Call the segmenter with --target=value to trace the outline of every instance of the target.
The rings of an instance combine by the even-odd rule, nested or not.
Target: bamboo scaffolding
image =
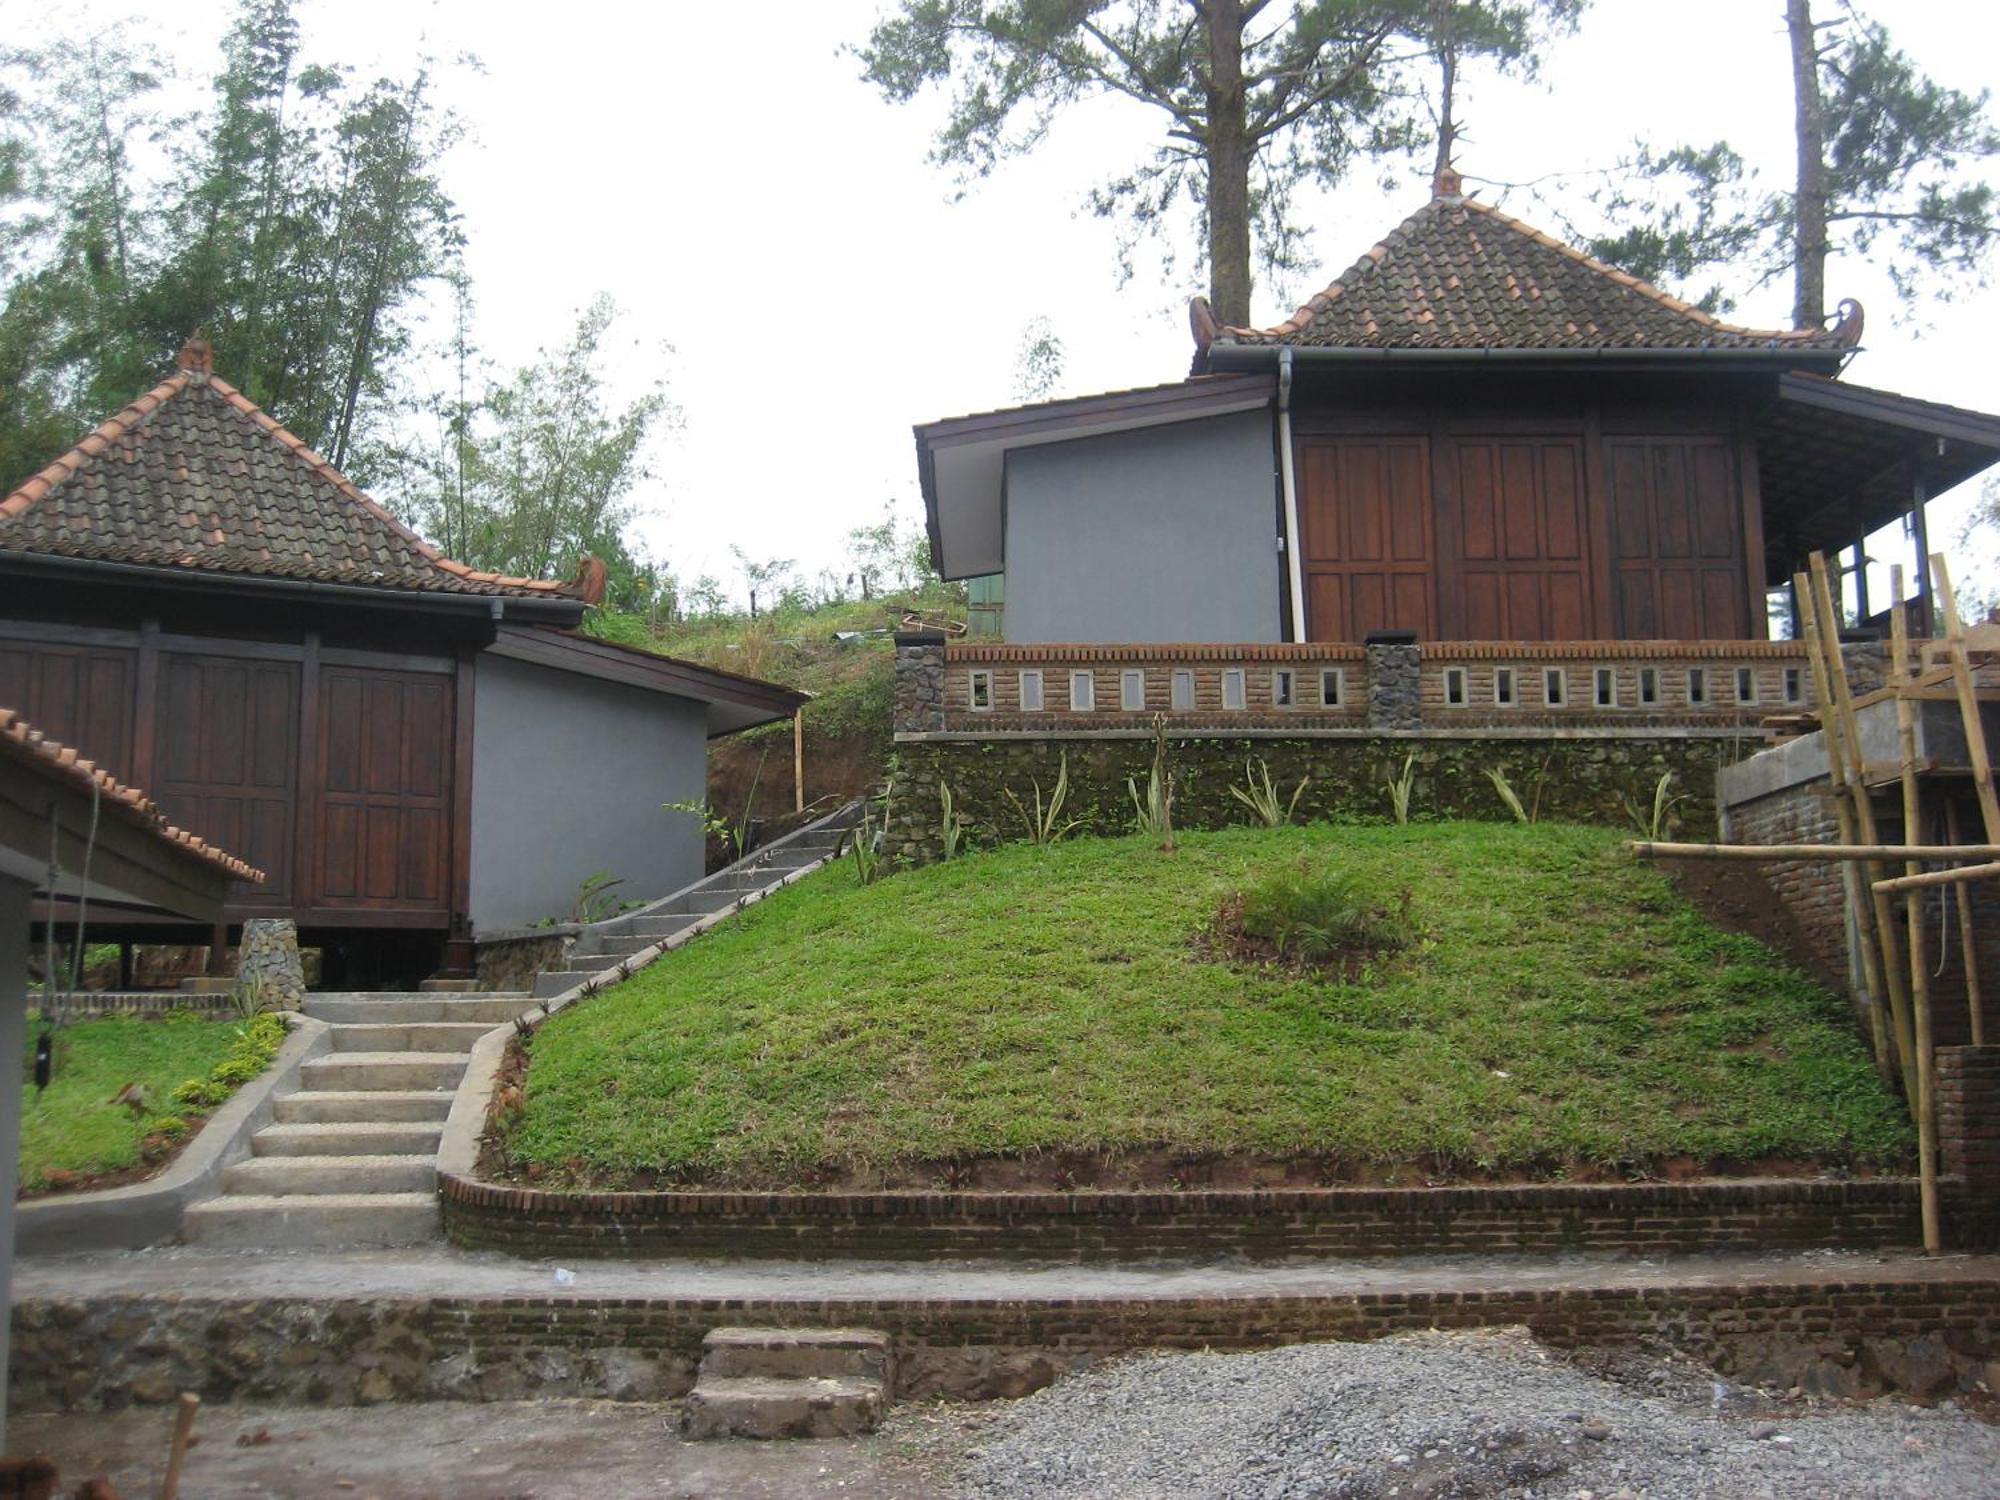
[[[1922,897],[1914,894],[1904,899],[1918,1086],[1917,1109],[1921,1225],[1925,1252],[1936,1255],[1941,1249],[1937,1177],[1936,1126],[1933,1071],[1935,1066]],[[1922,831],[1922,807],[1917,765],[1915,706],[1905,694],[1908,648],[1903,569],[1899,564],[1891,569],[1891,681],[1895,694],[1904,838],[1916,838]],[[1905,862],[1905,877],[1921,875],[1920,861],[1912,859]]]
[[[2000,877],[2000,862],[1960,866],[1955,869],[1926,872],[1886,878],[1872,883],[1872,889],[1885,895],[1922,888],[1956,884],[1961,886],[1969,882]]]
[[[2000,795],[1996,795],[1993,772],[1963,630],[1944,555],[1936,552],[1929,558],[1935,581],[1936,596],[1944,613],[1947,655],[1960,708],[1975,788],[1988,842],[2000,842]]]
[[[1638,858],[1710,858],[1752,861],[1859,862],[1890,860],[1918,860],[1933,862],[2000,860],[2000,845],[1826,844],[1769,845],[1628,841],[1626,847]]]
[[[1983,1001],[1979,970],[1976,937],[1969,884],[1964,881],[1953,883],[1972,1045],[1984,1046]],[[1945,807],[1947,837],[1955,842],[1961,834],[1959,814],[1954,802],[1947,797]]]
[[[1842,843],[1880,844],[1867,787],[1849,776],[1846,767],[1863,763],[1851,718],[1851,701],[1838,641],[1838,616],[1833,607],[1823,554],[1810,555],[1811,576],[1794,575],[1822,719],[1822,740],[1826,751]],[[1873,891],[1849,904],[1856,926],[1865,981],[1872,995],[1871,1026],[1885,1077],[1900,1073],[1906,1098],[1915,1104],[1916,1084],[1904,973],[1886,895]],[[1880,860],[1864,862],[1863,877],[1869,884],[1885,876]],[[1886,1023],[1879,1013],[1886,997],[1889,1015]]]

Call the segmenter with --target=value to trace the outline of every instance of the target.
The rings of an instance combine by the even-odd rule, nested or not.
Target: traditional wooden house
[[[244,856],[266,879],[232,894],[223,921],[287,914],[328,954],[331,980],[349,983],[468,971],[476,941],[568,911],[585,876],[608,869],[633,896],[660,895],[701,875],[703,835],[691,818],[662,811],[662,803],[704,796],[706,739],[792,714],[801,696],[774,685],[607,644],[577,630],[603,579],[593,564],[571,583],[502,577],[445,558],[211,370],[207,347],[195,342],[172,374],[0,502],[0,702],[154,795],[172,820]],[[102,935],[204,941],[146,913],[96,912]]]
[[[1159,720],[1185,734],[1317,738],[1321,780],[1336,780],[1329,741],[1375,734],[1624,740],[1637,763],[1683,765],[1691,738],[1724,756],[1772,712],[1808,706],[1811,682],[1802,651],[1769,625],[1785,618],[1790,577],[1813,550],[1843,553],[1849,624],[1880,619],[1859,543],[1902,520],[1908,561],[1926,552],[1923,500],[2000,460],[2000,418],[1850,385],[1839,378],[1863,331],[1854,303],[1830,329],[1760,330],[1725,323],[1469,197],[1447,172],[1427,202],[1286,321],[1265,329],[1220,327],[1202,299],[1192,305],[1193,373],[1173,383],[928,423],[916,428],[920,478],[936,566],[1000,597],[1000,640],[906,641],[899,735],[912,747],[927,739],[1130,734]],[[1100,790],[1114,814],[1126,799],[1116,779]]]

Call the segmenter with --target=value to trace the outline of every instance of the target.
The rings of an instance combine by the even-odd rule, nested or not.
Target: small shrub
[[[1316,964],[1351,955],[1375,955],[1408,947],[1414,935],[1406,893],[1398,909],[1389,908],[1355,875],[1328,867],[1300,866],[1275,868],[1239,894],[1236,921],[1243,935],[1270,943],[1280,956],[1295,962]]]
[[[1164,715],[1156,715],[1154,723],[1155,739],[1154,757],[1145,793],[1141,794],[1135,778],[1127,777],[1128,794],[1135,808],[1135,832],[1160,839],[1162,852],[1174,852],[1174,837],[1172,819],[1172,773],[1169,769]]]
[[[1059,764],[1059,773],[1045,805],[1038,779],[1032,782],[1034,801],[1032,813],[1011,788],[1002,789],[1021,820],[1028,841],[1043,846],[1056,843],[1081,824],[1079,819],[1062,822],[1061,815],[1068,791],[1067,753],[1064,749]]]
[[[1310,776],[1303,777],[1294,789],[1288,802],[1281,803],[1267,761],[1245,761],[1246,785],[1229,787],[1230,796],[1251,810],[1258,826],[1274,828],[1288,824],[1304,791],[1310,783]]]
[[[941,781],[939,787],[942,814],[940,828],[941,858],[947,861],[957,857],[963,847],[965,836],[965,826],[949,784]]]
[[[1395,822],[1400,826],[1408,823],[1413,788],[1415,752],[1407,754],[1400,773],[1386,780],[1384,787],[1389,796]]]
[[[1677,807],[1687,799],[1686,794],[1675,794],[1670,791],[1676,775],[1670,770],[1662,773],[1655,786],[1650,805],[1644,808],[1627,794],[1621,799],[1637,833],[1647,840],[1658,841],[1670,834],[1678,823]]]

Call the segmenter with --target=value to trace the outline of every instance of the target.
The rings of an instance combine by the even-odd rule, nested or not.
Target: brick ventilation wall
[[[688,1256],[904,1259],[959,1257],[1118,1260],[1239,1255],[1258,1260],[1422,1254],[1548,1253],[1583,1250],[1653,1256],[1732,1250],[1900,1247],[1921,1242],[1915,1185],[1908,1180],[1747,1182],[1743,1183],[1063,1194],[554,1193],[445,1177],[440,1185],[447,1238],[459,1246],[527,1256],[618,1257]]]
[[[2000,1304],[1990,1280],[1800,1279],[1790,1282],[1362,1293],[1241,1298],[1197,1297],[794,1300],[582,1297],[279,1299],[123,1296],[23,1301],[13,1309],[12,1392],[16,1411],[101,1410],[169,1402],[186,1389],[213,1403],[235,1400],[343,1405],[403,1400],[674,1399],[690,1390],[704,1334],[715,1326],[865,1326],[883,1329],[896,1343],[897,1396],[1015,1397],[1096,1360],[1138,1349],[1250,1349],[1314,1340],[1366,1340],[1423,1329],[1523,1325],[1556,1346],[1604,1346],[1662,1338],[1725,1371],[1753,1377],[1774,1345],[1852,1357],[1880,1341],[1939,1337],[1971,1360],[1991,1357],[2000,1334]]]
[[[1392,648],[1415,654],[1419,682],[1413,720],[1403,709],[1399,684],[1395,713],[1371,712],[1371,658],[1364,647],[1337,645],[1023,645],[955,643],[943,648],[942,730],[954,733],[1053,732],[1144,727],[1163,714],[1175,728],[1327,730],[1331,729],[1620,728],[1636,731],[1665,727],[1752,730],[1764,716],[1810,706],[1810,682],[1802,646],[1788,642],[1468,643]],[[898,671],[909,678],[909,692],[899,696],[898,733],[936,733],[936,709],[929,697],[938,657],[899,652]],[[1601,667],[1612,674],[1612,704],[1596,703],[1596,673]],[[1024,675],[1041,679],[1041,708],[1024,704]],[[1192,706],[1174,706],[1175,675],[1188,678]],[[1501,703],[1497,685],[1503,670],[1512,674],[1513,701]],[[1738,668],[1751,673],[1751,694],[1738,698]],[[1090,676],[1088,703],[1072,687],[1077,673]],[[1132,673],[1140,690],[1128,708],[1126,685]],[[1225,696],[1240,681],[1241,703]],[[1462,702],[1452,702],[1452,684],[1462,687]],[[1288,673],[1290,703],[1280,693]]]

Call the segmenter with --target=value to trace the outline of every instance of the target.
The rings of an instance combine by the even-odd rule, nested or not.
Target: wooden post
[[[1874,883],[1874,888],[1887,895],[1911,890],[1951,884],[1963,885],[1975,881],[2000,878],[2000,862],[1992,862],[1884,879]]]
[[[1821,620],[1831,618],[1830,606],[1823,615],[1816,592],[1806,574],[1795,574],[1793,582],[1822,722],[1821,737],[1827,757],[1837,826],[1842,844],[1877,843],[1870,818],[1868,835],[1858,835],[1854,800],[1849,797],[1842,739],[1837,726],[1833,683],[1821,637]],[[1871,1032],[1880,1072],[1886,1080],[1893,1077],[1907,1055],[1900,1047],[1900,1036],[1893,1037],[1883,1014],[1891,992],[1885,978],[1873,920],[1874,904],[1861,892],[1851,892],[1848,905],[1855,924],[1864,980],[1870,1004]],[[1865,788],[1859,802],[1866,805]]]
[[[793,717],[793,748],[795,799],[795,813],[803,813],[806,805],[804,774],[804,741],[803,706],[796,708]]]
[[[1927,1255],[1941,1251],[1938,1202],[1933,1076],[1934,1060],[1922,894],[1913,890],[1904,897],[1918,1085],[1917,1113],[1922,1234]],[[1908,649],[1903,570],[1899,563],[1891,571],[1891,683],[1895,697],[1905,842],[1917,843],[1922,836],[1921,797],[1917,773],[1915,710],[1908,693],[1907,653]],[[1921,861],[1906,861],[1905,876],[1921,874]]]
[[[184,1391],[179,1398],[167,1467],[159,1493],[159,1500],[177,1500],[181,1475],[197,1410],[201,1403],[200,1396]]]
[[[1912,537],[1918,559],[1927,559],[1930,555],[1927,515],[1927,486],[1917,454],[1913,451],[1910,458]],[[1927,568],[1920,561],[1917,598],[1922,603],[1921,626],[1925,638],[1935,636],[1938,619],[1935,590],[1929,579]]]
[[[1975,787],[1988,842],[2000,842],[2000,796],[1996,796],[1993,773],[1967,650],[1946,561],[1942,554],[1933,554],[1930,560],[1936,586],[1937,601],[1945,621],[1947,652],[1959,703]]]
[[[1969,883],[1960,882],[1955,885],[1957,922],[1960,935],[1972,1046],[1984,1046],[1983,1003],[1978,966],[1978,957]],[[1948,795],[1945,806],[1947,837],[1956,844],[1961,834],[1960,819],[1956,803]]]

